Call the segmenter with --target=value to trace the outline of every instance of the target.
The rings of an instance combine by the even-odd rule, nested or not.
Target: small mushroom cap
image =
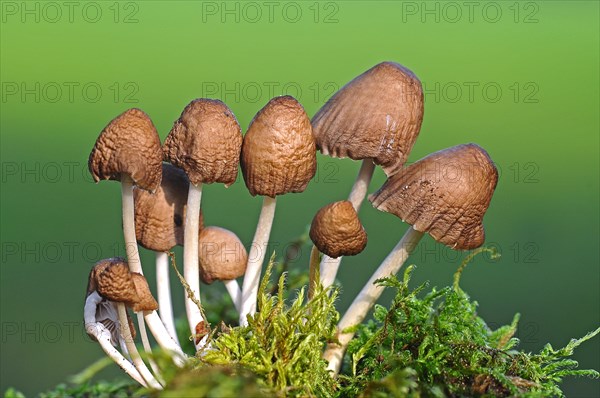
[[[245,136],[242,148],[241,161],[242,171],[246,185],[251,195],[259,195],[273,197],[292,192],[303,192],[316,171],[316,147],[309,118],[301,104],[291,96],[282,96],[271,99],[255,116],[251,123]]]
[[[246,268],[248,255],[244,246],[236,234],[226,229],[214,226],[204,227],[199,236],[199,261],[200,277],[203,282],[207,284],[211,284],[216,280],[232,280],[244,275]]]
[[[465,144],[438,151],[416,162],[388,179],[380,189],[368,198],[376,209],[392,213],[411,225],[415,230],[428,233],[436,240],[454,249],[463,250],[473,249],[482,245],[485,239],[484,228],[482,222],[497,184],[498,174],[496,167],[485,150],[474,144]]]
[[[139,109],[134,108],[126,111],[111,121],[101,132],[89,157],[88,166],[95,182],[108,179],[121,181],[121,175],[125,174],[130,176],[136,186],[149,191],[153,191],[159,186],[161,179],[162,152],[160,140],[155,127],[148,115]]]
[[[239,124],[233,113],[222,101],[202,98],[194,100],[186,106],[180,117],[175,123],[164,144],[164,158],[174,165],[184,170],[193,184],[220,182],[228,186],[235,182],[237,176],[240,153],[243,138]]]
[[[127,304],[137,302],[139,299],[128,265],[122,258],[110,258],[112,259],[103,260],[96,264],[92,272],[96,283],[96,289],[100,295],[110,301],[117,302],[123,302]]]
[[[325,206],[318,211],[313,219],[309,234],[311,239],[319,251],[333,258],[358,254],[363,251],[367,243],[367,235],[351,202],[347,201],[338,201]]]
[[[135,290],[139,299],[136,301],[130,304],[134,312],[147,311],[153,311],[158,309],[158,305],[157,301],[153,297],[146,279],[144,276],[138,273],[131,273],[131,278],[135,287]]]
[[[380,165],[388,176],[395,174],[406,161],[419,133],[423,116],[423,93],[420,81],[410,70],[399,64],[392,62],[384,62],[375,66],[351,81],[331,97],[312,119],[314,133],[317,145],[323,154],[341,158],[348,157],[355,160],[372,158],[375,164]]]
[[[136,236],[139,244],[147,249],[157,251],[168,251],[177,245],[183,245],[185,212],[189,187],[189,180],[184,171],[167,163],[162,164],[162,180],[158,189],[153,193],[138,189],[134,189],[135,222]],[[203,216],[200,212],[200,229],[203,224]]]

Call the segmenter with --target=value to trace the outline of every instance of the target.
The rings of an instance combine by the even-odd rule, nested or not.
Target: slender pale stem
[[[131,272],[143,273],[137,243],[135,231],[134,208],[133,182],[128,175],[121,175],[122,211],[122,219],[124,235],[124,239],[127,256],[128,265]]]
[[[309,271],[309,277],[308,300],[312,299],[317,281],[317,278],[319,278],[319,267],[320,253],[318,249],[313,245],[310,256]]]
[[[361,167],[348,198],[348,199],[352,204],[357,213],[358,212],[366,196],[369,185],[371,181],[375,166],[371,159],[363,159]],[[321,277],[321,282],[325,288],[331,286],[335,280],[342,258],[343,257],[333,258],[326,255],[323,255],[320,268]]]
[[[223,282],[234,304],[236,309],[239,313],[240,309],[242,293],[238,282],[234,279],[230,280],[224,280]]]
[[[182,350],[180,346],[172,339],[161,320],[156,311],[144,313],[144,318],[152,334],[161,348],[173,356],[173,361],[178,367],[184,367],[187,356]]]
[[[153,358],[152,348],[149,341],[146,329],[144,320],[143,313],[139,312],[137,315],[139,329],[143,347],[148,359],[151,368],[159,383],[164,387],[165,383],[158,366]]]
[[[410,227],[399,242],[380,265],[368,281],[354,300],[338,324],[338,336],[339,344],[330,344],[324,354],[324,358],[329,362],[328,369],[337,375],[340,370],[344,353],[349,343],[354,336],[354,332],[344,333],[344,330],[361,323],[364,319],[384,290],[384,287],[375,284],[376,280],[396,274],[414,249],[423,235],[423,233],[415,230]]]
[[[97,305],[104,299],[96,292],[94,292],[86,298],[84,309],[84,320],[86,332],[97,340],[104,352],[128,375],[143,386],[147,388],[147,384],[139,372],[130,361],[123,356],[111,343],[112,335],[105,325],[96,321],[96,311]]]
[[[263,202],[256,230],[250,251],[248,257],[248,261],[242,289],[242,298],[240,316],[240,325],[244,326],[247,325],[247,315],[253,315],[256,311],[256,302],[263,262],[265,257],[276,206],[276,199],[265,196]]]
[[[151,373],[141,358],[131,334],[125,304],[120,301],[117,305],[118,316],[119,320],[121,337],[124,339],[127,349],[131,357],[133,363],[136,368],[150,387],[154,389],[162,389],[162,387]]]
[[[171,300],[170,279],[169,275],[170,271],[169,258],[167,252],[156,252],[156,267],[157,289],[157,296],[159,307],[159,314],[169,334],[178,345],[179,343],[177,336],[173,313],[172,301]]]
[[[195,185],[190,183],[185,217],[184,236],[184,258],[183,263],[185,280],[198,303],[200,302],[199,262],[199,248],[198,246],[199,222],[202,188],[201,184]],[[185,304],[187,317],[191,334],[195,336],[197,324],[203,321],[202,311],[186,293]],[[198,344],[197,348],[200,348]]]

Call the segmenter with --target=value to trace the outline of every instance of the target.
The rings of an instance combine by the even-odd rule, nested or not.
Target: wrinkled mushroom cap
[[[199,236],[199,261],[200,277],[203,282],[207,284],[211,284],[216,280],[232,280],[244,275],[247,263],[247,252],[244,246],[235,233],[223,228],[212,226],[203,228]]]
[[[134,312],[147,311],[153,311],[158,309],[158,305],[157,301],[153,297],[146,279],[144,276],[138,273],[131,273],[131,278],[133,282],[137,295],[139,299],[131,304],[132,309]]]
[[[325,206],[318,211],[313,219],[309,234],[311,239],[319,251],[333,258],[358,254],[363,251],[367,243],[367,235],[351,202],[347,201],[338,201]]]
[[[101,132],[89,157],[88,166],[95,182],[108,179],[113,180],[121,180],[123,174],[129,176],[136,186],[149,191],[153,191],[159,186],[161,179],[162,152],[160,139],[154,126],[148,115],[139,109],[134,108],[126,111],[111,121]]]
[[[94,277],[98,294],[110,301],[117,302],[123,302],[127,304],[137,302],[139,298],[127,264],[123,258],[112,258],[110,259],[99,261],[92,272]]]
[[[355,160],[372,158],[375,164],[380,165],[388,176],[395,174],[406,161],[419,133],[423,116],[423,95],[421,83],[411,71],[399,64],[391,62],[384,62],[375,66],[351,81],[331,97],[312,119],[314,133],[317,145],[323,154],[341,158],[348,157]]]
[[[252,196],[259,195],[273,197],[292,192],[303,192],[316,171],[316,147],[309,118],[300,103],[291,96],[274,97],[257,114],[252,121],[244,138],[241,157],[242,171],[246,185]]]
[[[147,249],[157,251],[168,251],[177,245],[183,245],[185,212],[187,204],[187,197],[189,190],[189,181],[184,171],[164,162],[162,168],[162,181],[158,189],[153,193],[134,188],[135,224],[136,236],[139,244]],[[202,212],[200,212],[200,228],[202,228],[203,222]]]
[[[397,174],[389,178],[381,188],[368,198],[376,209],[392,213],[411,225],[415,230],[428,233],[436,240],[454,249],[467,250],[481,246],[485,239],[484,229],[482,220],[490,202],[498,180],[498,171],[486,151],[474,143],[452,147],[433,153],[409,166]]]
[[[184,170],[193,184],[220,182],[228,186],[235,182],[237,176],[240,153],[243,138],[239,124],[233,113],[222,101],[202,98],[194,100],[186,106],[179,119],[175,123],[164,144],[164,158],[174,165]]]

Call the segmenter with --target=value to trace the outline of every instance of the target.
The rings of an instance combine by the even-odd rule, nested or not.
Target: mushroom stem
[[[86,332],[97,340],[103,350],[111,359],[133,379],[146,388],[147,384],[133,364],[122,355],[111,343],[112,337],[111,333],[104,324],[96,321],[96,311],[97,305],[104,299],[96,292],[92,292],[86,299],[84,310],[84,320]]]
[[[338,338],[339,344],[330,344],[324,354],[324,358],[329,362],[328,368],[335,376],[339,373],[345,351],[349,343],[354,336],[354,332],[344,333],[344,330],[361,323],[364,319],[384,290],[384,287],[375,284],[376,280],[396,274],[414,249],[424,234],[416,230],[412,227],[410,227],[399,242],[393,249],[373,274],[356,297],[338,324]]]
[[[178,340],[174,321],[171,297],[169,271],[170,269],[168,253],[164,252],[156,252],[156,267],[157,289],[157,297],[159,306],[160,316],[169,334],[178,345],[180,344]]]
[[[141,358],[131,334],[125,304],[121,302],[116,302],[121,336],[124,340],[128,351],[134,365],[147,383],[149,387],[160,390],[162,387],[151,373]]]
[[[242,293],[239,284],[235,278],[231,280],[227,280],[223,281],[226,288],[238,313],[240,312],[241,301]]]
[[[139,312],[137,315],[139,329],[143,347],[145,352],[148,357],[148,361],[152,370],[158,381],[164,387],[165,382],[162,376],[159,368],[157,364],[153,358],[152,349],[147,333],[144,320],[143,313]]]
[[[161,348],[173,356],[173,361],[177,366],[182,367],[185,365],[185,360],[187,357],[180,347],[169,334],[156,311],[144,313],[144,318],[152,334]]]
[[[276,199],[268,196],[264,196],[260,215],[251,248],[248,257],[248,262],[242,288],[242,295],[240,315],[240,326],[247,326],[247,316],[256,313],[257,297],[262,267],[266,252],[276,206]]]
[[[319,279],[319,268],[320,253],[316,246],[313,245],[310,256],[309,271],[309,277],[308,300],[312,299],[316,285],[317,279]]]
[[[190,289],[199,304],[200,300],[199,263],[198,264],[199,252],[198,242],[199,226],[200,208],[202,192],[202,184],[195,185],[190,183],[185,217],[184,242],[184,277]],[[195,335],[196,331],[195,329],[197,324],[203,321],[203,317],[201,309],[186,293],[185,304],[187,317],[191,334]],[[197,348],[201,347],[197,344]]]
[[[348,198],[357,213],[360,209],[362,203],[367,193],[368,187],[372,178],[375,166],[372,159],[363,159],[359,173],[354,183]],[[342,258],[341,256],[337,258],[332,258],[326,255],[323,255],[320,266],[321,282],[325,288],[326,288],[332,285],[336,277]]]
[[[143,273],[138,249],[135,231],[134,208],[133,182],[129,175],[121,174],[122,213],[122,217],[124,236],[124,240],[129,268],[131,272]]]

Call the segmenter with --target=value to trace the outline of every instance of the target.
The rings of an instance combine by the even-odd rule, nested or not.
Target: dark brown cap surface
[[[252,121],[245,136],[242,149],[241,162],[243,174],[246,185],[253,196],[258,195],[273,197],[292,192],[303,192],[316,170],[316,147],[309,118],[301,105],[292,96],[282,96],[271,99],[268,104],[259,111]]]
[[[162,181],[158,189],[153,193],[138,189],[134,189],[135,219],[136,236],[139,244],[147,249],[157,251],[168,251],[177,245],[183,245],[185,212],[189,187],[189,181],[184,171],[164,162],[162,168]],[[202,211],[200,217],[200,228],[202,228]]]
[[[376,209],[392,213],[411,225],[415,230],[428,233],[436,240],[454,249],[465,250],[476,248],[483,244],[485,237],[482,220],[490,202],[498,180],[498,171],[486,151],[474,143],[452,147],[436,152],[416,162],[388,179],[380,189],[368,198]]]
[[[100,295],[110,301],[117,302],[132,303],[137,302],[139,298],[127,264],[123,259],[117,258],[111,258],[113,259],[103,260],[96,265],[93,272],[95,277],[96,289]]]
[[[384,62],[375,66],[351,81],[331,97],[312,119],[317,146],[323,154],[335,157],[348,157],[356,160],[372,158],[375,164],[380,165],[388,176],[395,174],[406,161],[420,130],[423,116],[423,95],[421,83],[410,70],[396,63]]]
[[[134,312],[147,311],[153,311],[158,309],[158,304],[152,295],[146,279],[144,276],[138,273],[131,273],[131,277],[138,297],[138,300],[129,304]]]
[[[235,233],[223,228],[212,226],[203,228],[199,236],[199,253],[200,277],[204,283],[210,284],[216,280],[232,280],[244,275],[247,263],[247,251]]]
[[[228,186],[236,181],[242,140],[241,129],[237,120],[233,113],[221,100],[203,99],[195,100],[188,104],[167,137],[163,148],[165,160],[184,170],[193,184],[220,182]]]
[[[154,126],[148,115],[139,109],[134,108],[128,110],[111,121],[100,134],[90,155],[88,165],[90,171],[95,181],[110,179],[120,181],[122,174],[129,175],[136,186],[149,191],[154,191],[160,183],[161,175],[162,153],[160,139]]]
[[[309,234],[311,239],[319,251],[333,258],[342,256],[355,255],[363,251],[367,243],[367,235],[351,202],[347,201],[338,201],[325,206],[318,211],[313,219]]]

